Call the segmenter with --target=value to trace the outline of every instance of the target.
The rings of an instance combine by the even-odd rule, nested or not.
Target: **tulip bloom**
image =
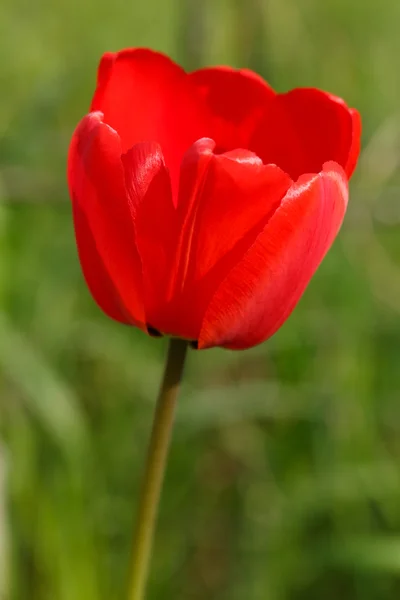
[[[193,341],[199,349],[217,346],[241,350],[259,344],[274,334],[292,312],[340,228],[348,202],[348,181],[356,165],[360,146],[360,119],[356,110],[348,108],[342,99],[316,89],[297,89],[278,95],[264,80],[251,71],[223,67],[205,68],[188,74],[163,54],[144,49],[130,49],[104,55],[99,66],[97,86],[90,110],[77,127],[69,150],[68,177],[79,257],[89,289],[101,309],[112,319],[138,327],[151,335],[165,334]]]

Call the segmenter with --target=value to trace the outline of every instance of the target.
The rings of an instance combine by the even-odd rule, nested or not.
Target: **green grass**
[[[148,45],[167,52],[187,67],[221,63],[255,68],[281,91],[299,85],[323,87],[342,96],[363,113],[365,150],[354,182],[346,225],[292,317],[269,343],[241,354],[215,350],[190,354],[186,380],[180,403],[159,522],[148,600],[393,600],[400,595],[400,261],[400,218],[399,187],[400,138],[399,3],[395,0],[368,1],[318,0],[220,1],[148,0],[142,3],[64,0],[60,3],[4,0],[0,7],[0,247],[1,251],[0,288],[0,596],[6,600],[106,600],[123,598],[133,516],[165,344],[108,321],[94,305],[84,284],[77,259],[65,180],[66,153],[71,132],[90,104],[99,54],[129,45]]]

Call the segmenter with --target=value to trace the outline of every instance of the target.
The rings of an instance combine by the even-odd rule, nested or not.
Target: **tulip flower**
[[[360,142],[360,121],[358,113],[336,97],[316,89],[296,89],[280,95],[252,71],[223,67],[209,68],[187,73],[163,54],[143,49],[131,49],[102,57],[90,113],[78,125],[70,146],[68,172],[78,249],[83,272],[94,299],[108,316],[156,335],[169,335],[191,341],[200,349],[216,346],[241,350],[263,342],[277,331],[293,310],[341,226],[348,200],[348,181],[356,165]]]
[[[358,160],[361,127],[358,113],[339,98],[314,88],[295,89],[279,95],[263,79],[251,71],[221,67],[207,68],[188,73],[163,54],[144,49],[130,49],[104,55],[99,66],[97,85],[89,113],[82,119],[73,135],[68,158],[68,177],[79,257],[86,282],[97,304],[112,319],[138,328],[153,336],[171,336],[165,373],[158,400],[148,454],[134,542],[129,600],[143,600],[156,517],[177,396],[188,342],[200,350],[217,346],[232,349],[247,349],[271,337],[291,314],[340,229],[348,203],[348,183]]]

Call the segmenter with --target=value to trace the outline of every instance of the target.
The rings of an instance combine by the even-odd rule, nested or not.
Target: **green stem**
[[[133,540],[131,577],[128,600],[144,600],[145,589],[147,581],[153,540],[160,496],[164,476],[172,430],[176,403],[181,381],[187,348],[187,342],[179,339],[171,339],[169,346],[163,381],[159,393],[148,451],[137,517],[136,530]]]

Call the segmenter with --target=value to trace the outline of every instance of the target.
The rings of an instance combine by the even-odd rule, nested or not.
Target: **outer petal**
[[[289,190],[278,209],[243,258],[228,274],[213,297],[204,317],[199,342],[199,349],[218,345],[233,349],[244,349],[259,344],[275,333],[288,317],[296,305],[307,285],[333,241],[341,225],[347,205],[348,193],[347,178],[338,164],[330,162],[325,164],[321,174],[303,176]]]
[[[218,151],[222,152],[236,148],[247,148],[251,138],[271,99],[275,97],[275,92],[260,76],[247,69],[236,70],[228,67],[215,67],[202,69],[193,72],[188,76],[196,86],[212,113],[212,127],[211,132],[206,134],[216,141]]]
[[[103,312],[111,318],[122,323],[129,324],[131,319],[111,279],[97,250],[96,243],[93,236],[85,214],[77,201],[73,201],[73,216],[79,257],[83,273],[88,287],[94,299]]]
[[[221,155],[213,154],[214,141],[205,139],[198,141],[186,155],[182,165],[180,195],[177,214],[179,238],[175,253],[176,261],[171,271],[171,282],[167,295],[166,309],[159,317],[158,326],[161,330],[190,339],[198,339],[202,318],[211,298],[221,281],[244,254],[275,211],[291,183],[290,178],[275,165],[264,165],[253,153],[241,150]]]
[[[90,109],[104,112],[104,120],[120,134],[124,153],[136,143],[154,141],[159,143],[170,171],[176,197],[180,165],[183,155],[193,142],[207,134],[205,110],[201,99],[182,68],[164,55],[153,51],[141,48],[124,50],[116,54],[106,53],[102,59],[99,67],[97,88]]]
[[[75,131],[70,147],[68,165],[68,179],[73,208],[76,237],[82,268],[89,287],[95,299],[103,310],[110,316],[124,322],[128,322],[145,330],[145,320],[144,313],[141,266],[138,253],[136,248],[132,215],[125,187],[119,136],[111,128],[103,123],[101,113],[91,113],[82,120]]]
[[[305,173],[319,173],[324,162],[332,160],[340,164],[349,176],[357,160],[359,149],[359,131],[354,124],[352,112],[341,99],[319,90],[306,89],[295,89],[285,94],[277,95],[268,107],[264,117],[250,143],[249,147],[261,157],[264,163],[272,162],[278,165],[295,179]]]

